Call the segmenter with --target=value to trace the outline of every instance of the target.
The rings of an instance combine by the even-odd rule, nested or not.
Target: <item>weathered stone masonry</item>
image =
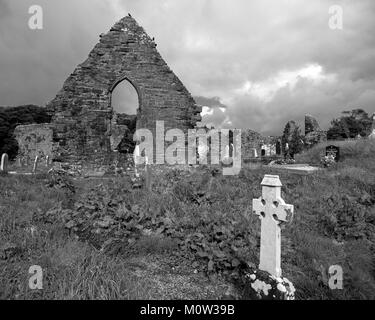
[[[201,120],[200,114],[201,110],[185,87],[164,61],[156,49],[156,44],[137,23],[132,17],[127,16],[114,25],[108,33],[100,36],[100,41],[90,53],[88,59],[77,67],[65,82],[62,89],[57,95],[47,106],[53,117],[52,122],[54,130],[54,142],[58,145],[53,158],[63,161],[86,160],[97,161],[112,152],[119,140],[118,135],[125,134],[127,127],[123,124],[117,123],[115,114],[111,107],[111,93],[118,83],[126,79],[135,87],[139,97],[139,108],[137,112],[137,128],[147,128],[154,132],[156,120],[164,120],[166,131],[170,128],[178,128],[184,130],[195,127],[197,121]],[[111,137],[113,133],[117,138]]]

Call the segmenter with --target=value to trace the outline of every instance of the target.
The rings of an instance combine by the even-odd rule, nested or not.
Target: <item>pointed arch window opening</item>
[[[140,107],[140,97],[139,92],[130,80],[126,78],[123,78],[115,83],[110,89],[110,104],[113,116],[112,118],[111,131],[111,141],[112,149],[121,153],[133,153],[135,146],[133,139],[133,136],[136,130],[137,122],[137,116],[139,115]],[[123,132],[123,125],[127,126],[128,130]]]
[[[139,112],[140,106],[140,102],[139,93],[136,87],[132,83],[131,81],[126,78],[118,81],[111,87],[110,92],[110,99],[111,107],[114,113],[119,114],[123,114],[131,116],[135,115]]]

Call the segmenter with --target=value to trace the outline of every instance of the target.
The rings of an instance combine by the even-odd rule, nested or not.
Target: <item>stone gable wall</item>
[[[137,23],[131,16],[124,18],[114,25],[107,34],[101,35],[100,41],[90,53],[88,59],[77,67],[65,82],[62,89],[57,95],[47,106],[53,117],[52,121],[55,128],[55,135],[59,145],[57,152],[60,157],[65,160],[83,159],[96,161],[111,152],[111,138],[113,122],[113,111],[111,107],[111,92],[119,82],[126,79],[134,86],[138,93],[140,106],[137,115],[137,128],[146,128],[154,131],[156,120],[164,120],[166,131],[170,128],[178,128],[184,130],[194,127],[197,121],[201,120],[200,114],[201,110],[185,87],[164,61],[156,49],[156,44]],[[118,136],[121,127],[116,127],[113,132]]]

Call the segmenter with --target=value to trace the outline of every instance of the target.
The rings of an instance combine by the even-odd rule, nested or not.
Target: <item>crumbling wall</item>
[[[306,147],[311,147],[319,143],[321,143],[327,141],[327,132],[322,130],[319,125],[317,120],[312,116],[307,114],[306,116],[305,114],[305,139]]]
[[[126,133],[126,127],[116,127],[116,123],[112,122],[114,113],[111,107],[111,93],[118,83],[126,79],[135,87],[139,97],[139,107],[137,117],[137,128],[147,128],[154,132],[156,120],[164,120],[166,131],[170,128],[178,128],[184,130],[194,127],[197,121],[201,120],[200,114],[201,108],[197,106],[193,98],[178,78],[171,70],[157,51],[155,42],[151,39],[132,17],[127,16],[114,25],[108,33],[100,36],[100,41],[90,53],[88,59],[77,67],[65,82],[62,89],[57,95],[47,106],[53,117],[56,138],[58,142],[58,156],[67,161],[76,159],[98,161],[112,151],[112,147],[117,143],[119,134]],[[111,134],[116,135],[111,144]]]
[[[30,125],[21,125],[16,127],[14,131],[15,139],[16,137],[19,146],[18,157],[22,159],[22,158],[32,160],[38,155],[40,159],[44,159],[48,156],[51,157],[55,150],[56,145],[53,141],[53,129],[51,124],[32,124]]]
[[[264,139],[261,134],[249,129],[245,129],[247,130],[242,130],[241,135],[242,146],[241,150],[243,159],[251,159],[256,157],[254,156],[260,157],[261,155],[261,147],[263,143]]]

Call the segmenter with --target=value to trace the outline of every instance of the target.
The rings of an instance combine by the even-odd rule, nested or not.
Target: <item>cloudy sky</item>
[[[50,101],[62,86],[63,82],[79,63],[83,62],[94,45],[98,42],[100,33],[107,32],[116,21],[130,12],[151,37],[155,37],[160,52],[163,57],[193,95],[199,97],[198,102],[204,105],[204,121],[219,127],[249,128],[267,134],[279,134],[288,120],[297,120],[302,124],[304,114],[309,113],[317,117],[323,128],[327,128],[332,118],[337,117],[342,110],[361,108],[372,114],[375,110],[375,0],[141,0],[0,0],[0,105],[18,105],[31,103],[43,105]],[[29,6],[37,4],[43,8],[44,18],[44,30],[29,30]],[[343,10],[343,29],[331,29],[328,24],[334,13],[328,13],[331,5],[339,5]]]

